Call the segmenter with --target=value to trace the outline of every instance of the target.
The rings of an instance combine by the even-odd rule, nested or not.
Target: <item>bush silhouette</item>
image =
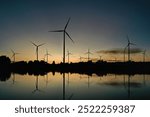
[[[0,65],[2,66],[6,66],[11,64],[11,61],[8,57],[4,56],[0,56]]]

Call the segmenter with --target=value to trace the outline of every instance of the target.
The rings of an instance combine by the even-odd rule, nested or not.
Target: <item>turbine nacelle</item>
[[[72,52],[71,54],[68,50],[67,53],[66,57],[67,56],[72,55]]]
[[[31,41],[30,41],[34,46],[39,47],[45,44],[45,43],[40,44],[38,45],[34,43]]]
[[[129,36],[127,34],[127,40],[128,42],[127,47],[131,45],[137,45],[135,44],[130,42]]]

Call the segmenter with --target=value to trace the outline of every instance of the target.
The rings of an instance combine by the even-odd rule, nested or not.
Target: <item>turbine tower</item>
[[[128,45],[127,43],[128,51],[128,61],[130,61],[130,45],[136,45],[133,43],[131,43],[129,38],[127,34]]]
[[[63,30],[59,30],[49,31],[47,32],[63,32],[63,63],[65,63],[65,44],[66,34],[68,36],[70,40],[74,43],[74,42],[66,30],[68,25],[70,21],[70,18],[69,18]]]
[[[51,54],[49,54],[47,48],[46,50],[46,54],[45,55],[47,59],[47,64],[48,62],[48,56],[51,56]]]
[[[38,50],[40,46],[45,45],[43,44],[45,43],[41,44],[38,45],[32,42],[31,42],[36,48],[36,52],[37,60],[38,62]]]
[[[71,53],[68,51],[67,50],[68,62],[69,65],[69,56],[73,54]]]
[[[82,57],[80,55],[79,60],[80,58],[80,63],[82,61]]]
[[[128,46],[128,44],[124,49],[124,61],[125,63],[125,59],[126,49]]]
[[[99,61],[101,61],[102,56],[99,55]]]
[[[13,62],[15,62],[16,56],[16,54],[20,54],[15,52],[11,49],[12,54]]]
[[[145,62],[146,50],[146,48],[143,52],[143,62]]]
[[[89,62],[90,58],[90,54],[93,54],[89,51],[91,50],[89,48],[88,50],[85,54],[89,55],[88,56],[87,60],[88,59]]]

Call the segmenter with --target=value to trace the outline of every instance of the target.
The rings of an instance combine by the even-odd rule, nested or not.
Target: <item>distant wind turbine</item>
[[[146,50],[146,48],[143,52],[143,62],[145,62]]]
[[[126,49],[128,46],[128,44],[124,49],[124,61],[125,63],[125,59]]]
[[[128,61],[130,61],[130,45],[137,45],[135,44],[130,42],[130,40],[127,34],[128,45],[127,43],[128,51]]]
[[[47,64],[48,62],[48,56],[50,56],[52,55],[48,53],[48,50],[46,50],[46,54],[45,55],[47,59]]]
[[[71,55],[73,54],[68,51],[67,52],[68,60],[68,65],[69,63],[69,59],[70,55]]]
[[[40,46],[45,45],[43,44],[45,43],[41,44],[38,45],[32,42],[31,42],[36,48],[36,52],[37,60],[38,62],[38,50]]]
[[[66,30],[71,18],[69,18],[63,30],[59,30],[49,31],[47,32],[63,32],[63,63],[65,63],[65,42],[66,34],[68,36],[70,40],[74,43],[74,42]]]
[[[117,58],[115,57],[114,56],[114,61],[117,62]]]
[[[80,58],[80,63],[82,61],[82,57],[80,55],[79,60]]]
[[[99,56],[99,61],[101,61],[102,56]]]
[[[90,58],[90,54],[93,54],[89,51],[91,50],[89,48],[88,50],[85,54],[89,55],[88,56],[87,60],[88,59],[89,62]]]
[[[15,52],[11,49],[12,54],[13,62],[15,62],[16,56],[16,54],[20,54]]]

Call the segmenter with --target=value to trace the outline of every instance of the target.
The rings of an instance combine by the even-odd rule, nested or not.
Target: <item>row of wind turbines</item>
[[[72,39],[66,30],[71,18],[69,18],[64,28],[65,29],[60,30],[48,31],[51,32],[62,32],[63,34],[63,63],[65,63],[65,46],[66,36],[68,36],[70,40],[74,43],[73,39]],[[130,45],[137,45],[135,44],[130,42],[130,40],[128,36],[127,34],[127,37],[128,43],[124,50],[124,63],[125,61],[125,56],[126,48],[128,48],[128,61],[132,61],[130,59],[130,53],[131,55],[130,50]],[[89,49],[88,50],[85,54],[89,55],[88,56],[87,59],[89,62],[90,58],[90,54],[92,54]],[[146,49],[145,51],[144,49],[143,56],[143,62],[145,62]],[[69,55],[70,55],[72,54],[68,51],[67,55],[68,57],[68,64],[69,62]],[[82,58],[81,55],[79,59],[80,59],[80,63]],[[102,56],[98,56],[100,57],[100,61]]]
[[[73,44],[74,42],[74,41],[71,37],[67,31],[66,31],[69,24],[71,18],[69,18],[64,28],[60,30],[47,31],[50,32],[54,32],[63,33],[63,63],[65,63],[66,49],[66,43],[65,45],[66,37],[68,37],[72,42]],[[128,49],[128,61],[131,61],[130,56],[132,55],[130,55],[131,53],[131,49],[130,51],[131,47],[129,46],[133,45],[137,45],[135,44],[130,42],[130,40],[127,34],[127,38],[128,44],[125,46],[124,51],[124,61],[125,63],[125,59],[126,49]],[[36,58],[37,62],[39,59],[38,55],[39,56],[38,50],[39,52],[39,47],[43,46],[45,43],[39,44],[38,45],[34,43],[31,41],[30,41],[32,44],[33,45],[36,47]],[[90,60],[90,56],[92,53],[91,54],[90,49],[88,49],[88,51],[84,54],[87,54],[87,58],[88,62]],[[13,55],[12,56],[14,62],[15,62],[16,54],[20,54],[18,53],[17,53],[12,50],[11,50]],[[52,55],[48,53],[48,50],[46,50],[46,54],[44,55],[44,59],[45,61],[45,55],[46,57],[48,63],[48,56],[50,56]],[[143,62],[145,62],[146,49],[145,51],[144,49],[143,56]],[[67,50],[68,62],[69,64],[69,56],[73,54],[71,53],[68,51]],[[80,55],[80,63],[82,58]],[[100,61],[102,56],[98,56],[101,58],[99,59]]]
[[[31,42],[36,48],[36,58],[37,62],[39,59],[39,56],[38,58],[39,55],[38,50],[39,52],[39,47],[43,46],[45,43],[40,44],[38,45],[32,42]],[[15,62],[16,56],[17,54],[21,54],[16,52],[15,52],[11,49],[12,54],[13,62]],[[51,56],[51,54],[49,54],[47,48],[46,50],[46,54],[44,56],[44,61],[46,56],[47,62],[48,64],[48,56]]]
[[[60,30],[48,31],[49,32],[59,32],[63,33],[63,63],[65,63],[65,46],[66,36],[69,37],[70,40],[74,43],[74,42],[66,30],[70,21],[71,18],[69,18],[64,28],[65,29]],[[38,45],[32,42],[31,42],[36,48],[36,54],[37,62],[39,60],[38,57],[39,54],[38,53],[39,47],[43,46],[45,43],[40,44]],[[18,53],[16,53],[12,50],[11,50],[13,54],[12,57],[13,59],[14,57],[14,61],[15,63],[15,58],[16,54],[20,54]],[[48,61],[48,56],[50,55],[46,49],[47,63]],[[69,53],[69,50],[67,56],[68,54],[68,62],[69,60],[69,55],[72,53]]]

